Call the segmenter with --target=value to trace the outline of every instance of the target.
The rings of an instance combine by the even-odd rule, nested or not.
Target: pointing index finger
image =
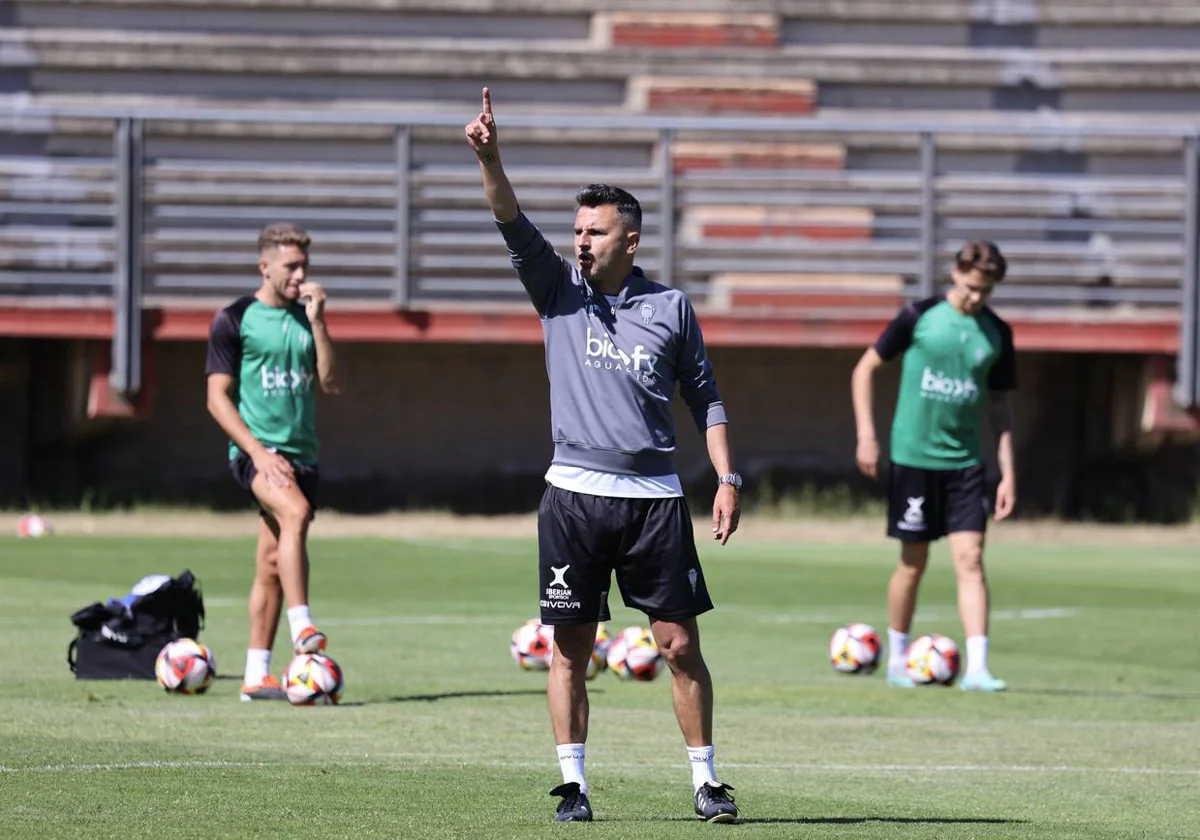
[[[492,116],[492,108],[489,88],[484,87],[482,91],[482,107],[484,115],[488,116]]]

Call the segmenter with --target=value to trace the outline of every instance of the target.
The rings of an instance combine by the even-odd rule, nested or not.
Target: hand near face
[[[323,321],[327,294],[321,285],[311,282],[306,282],[301,284],[299,288],[301,301],[304,301],[306,314],[311,323],[318,323]]]

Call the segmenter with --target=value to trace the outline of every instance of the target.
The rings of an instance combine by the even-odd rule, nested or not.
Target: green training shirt
[[[206,374],[221,373],[233,376],[237,383],[234,400],[242,419],[256,439],[299,463],[317,464],[319,445],[315,423],[316,354],[311,325],[302,305],[292,304],[284,308],[271,307],[252,297],[244,297],[216,313],[211,327],[207,355]],[[230,461],[237,455],[238,448],[231,440],[229,448]]]
[[[904,466],[928,469],[960,469],[981,463],[981,419],[988,393],[1013,390],[1016,386],[1015,357],[1010,327],[987,306],[976,315],[962,314],[943,297],[934,297],[906,305],[873,345],[882,359],[890,360],[902,355],[901,377],[891,436],[891,461]]]

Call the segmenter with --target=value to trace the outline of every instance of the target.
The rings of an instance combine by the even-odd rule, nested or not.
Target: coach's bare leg
[[[551,720],[557,744],[585,744],[588,736],[589,704],[586,687],[586,672],[595,644],[597,623],[579,625],[559,625],[554,627],[554,651],[547,683],[547,696]]]
[[[282,488],[268,483],[262,474],[257,474],[252,482],[251,489],[258,501],[278,525],[278,553],[277,562],[278,574],[284,597],[289,608],[308,605],[308,582],[309,572],[306,545],[307,532],[312,516],[311,507],[298,486],[294,483]]]
[[[927,566],[929,551],[929,542],[901,542],[901,557],[889,582],[888,591],[888,603],[889,629],[906,634],[910,632],[913,617],[915,610],[919,585]]]
[[[712,746],[713,694],[712,678],[701,653],[698,623],[694,617],[680,622],[651,620],[651,629],[659,649],[671,671],[675,713],[687,747]]]
[[[948,543],[956,576],[959,613],[967,638],[986,636],[988,632],[988,621],[990,601],[988,586],[982,562],[984,542],[984,534],[980,532],[957,532],[948,535]]]
[[[283,594],[278,571],[279,528],[277,524],[267,516],[261,516],[257,543],[255,573],[249,600],[250,632],[250,649],[272,650],[281,612]]]

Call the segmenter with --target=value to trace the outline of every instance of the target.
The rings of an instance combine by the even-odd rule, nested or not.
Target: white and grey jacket
[[[700,431],[728,421],[693,306],[682,292],[651,281],[637,266],[627,278],[614,306],[589,286],[576,267],[566,262],[523,213],[510,223],[497,222],[519,277],[542,320],[550,391],[552,435],[555,447],[552,463],[618,474],[658,476],[674,473],[671,458],[676,448],[675,428],[670,406],[676,383]]]

